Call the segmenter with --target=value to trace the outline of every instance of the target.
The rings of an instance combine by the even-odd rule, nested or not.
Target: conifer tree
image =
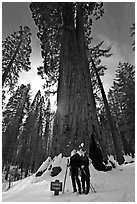
[[[104,105],[103,99],[101,99],[99,103],[98,114],[100,126],[102,134],[101,143],[102,145],[105,149],[107,155],[114,155],[115,158],[115,151],[114,147],[111,133],[109,128],[108,121],[105,108]]]
[[[30,69],[30,63],[31,45],[30,46],[31,40],[31,35],[30,30],[28,26],[24,26],[24,28],[23,29],[21,25],[20,28],[20,29],[9,36],[4,40],[2,42],[2,86],[4,87],[8,87],[9,91],[13,90],[13,89],[17,83],[19,77],[19,73],[24,70],[25,71],[29,71]]]
[[[112,117],[111,114],[107,98],[104,90],[103,85],[100,78],[98,71],[92,56],[90,57],[91,61],[94,72],[96,75],[98,82],[98,83],[102,96],[105,108],[108,120],[109,127],[111,132],[112,137],[114,146],[115,148],[116,157],[119,164],[122,164],[124,161],[122,150],[122,144],[121,142],[119,133],[116,127]],[[103,50],[102,51],[103,53]],[[104,53],[105,55],[105,52]]]
[[[45,118],[44,119],[45,104],[44,97],[41,97],[39,104],[37,105],[36,112],[38,112],[37,118],[35,126],[35,134],[36,132],[35,138],[33,138],[31,158],[32,163],[30,163],[30,164],[32,171],[32,172],[36,172],[39,167],[44,160],[45,160],[47,156],[47,152],[45,151],[44,151],[46,147],[42,146],[44,145],[42,144],[47,142],[43,140],[48,138],[44,138],[44,134]]]
[[[99,141],[102,147],[102,150],[104,154],[106,159],[107,159],[107,157],[106,155],[110,153],[111,151],[107,151],[107,149],[113,149],[113,153],[114,155],[114,147],[112,147],[112,139],[111,132],[109,133],[107,129],[109,128],[103,123],[105,122],[104,119],[102,124],[102,120],[100,122],[100,117],[103,118],[102,117],[107,120],[107,119],[106,115],[104,111],[104,106],[101,106],[104,100],[108,110],[107,100],[106,98],[104,89],[100,77],[104,75],[106,70],[107,70],[107,67],[102,64],[102,59],[105,58],[111,57],[113,55],[110,53],[111,49],[111,45],[106,48],[102,48],[104,41],[103,41],[99,43],[95,46],[93,47],[91,42],[90,44],[90,40],[88,44],[88,40],[87,38],[88,48],[88,57],[90,72],[91,79],[93,90],[94,95],[96,103],[97,105],[98,103],[97,110],[97,114],[99,119],[101,132],[102,133],[99,139]],[[109,147],[105,147],[107,143]],[[121,150],[119,154],[123,152]],[[121,161],[122,164],[123,160],[123,158]],[[102,115],[103,113],[104,115],[104,116]],[[104,124],[105,126],[105,127],[103,126]],[[100,112],[101,110],[101,114]],[[106,138],[105,136],[106,134]]]
[[[134,154],[135,148],[135,67],[132,65],[128,63],[122,63],[120,62],[116,71],[116,77],[114,81],[113,85],[109,91],[108,97],[110,106],[111,107],[111,111],[119,128],[120,132],[122,136],[123,144],[125,152],[126,153],[130,152]]]
[[[38,105],[40,102],[41,97],[41,93],[42,92],[38,91],[31,105],[25,121],[21,132],[20,133],[19,137],[20,141],[18,157],[17,162],[19,163],[20,167],[21,168],[25,170],[25,176],[27,176],[28,172],[29,169],[33,167],[32,166],[34,159],[34,153],[32,149],[33,149],[35,142],[34,142],[37,136],[37,127],[38,111]]]
[[[5,109],[3,113],[2,138],[2,156],[3,164],[4,164],[8,163],[13,164],[15,160],[15,153],[17,149],[17,146],[18,142],[17,142],[20,129],[26,110],[28,106],[28,101],[29,95],[30,85],[24,86],[25,85],[21,85],[9,100],[8,104],[7,104]]]
[[[47,146],[49,134],[49,121],[46,119],[50,116],[47,115],[50,114],[46,110],[45,100],[40,91],[38,91],[31,105],[25,121],[19,136],[19,142],[20,140],[18,151],[17,162],[22,170],[24,169],[25,173],[25,178],[27,175],[29,170],[31,170],[31,172],[36,172],[38,168],[41,164],[47,157]]]
[[[45,124],[44,137],[45,145],[45,149],[46,147],[45,151],[48,157],[49,155],[50,157],[52,150],[52,122],[53,124],[54,113],[51,113],[51,107],[50,100],[48,100],[47,105],[45,112],[45,121],[46,119]]]

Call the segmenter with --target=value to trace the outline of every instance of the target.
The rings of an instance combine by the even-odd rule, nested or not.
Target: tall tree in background
[[[38,104],[40,103],[41,95],[40,91],[38,91],[30,107],[30,109],[21,132],[19,138],[20,136],[20,144],[18,156],[18,162],[20,166],[20,168],[24,168],[25,172],[25,176],[27,176],[28,172],[28,171],[32,166],[32,164],[34,160],[34,153],[32,149],[33,149],[36,144],[35,143],[37,136],[37,125],[39,112],[38,111]],[[37,147],[35,151],[38,151]]]
[[[51,107],[50,100],[48,100],[47,105],[45,112],[45,117],[46,123],[44,133],[45,143],[43,144],[46,149],[45,150],[46,154],[49,156],[51,155],[52,147],[52,125],[55,113],[51,113]]]
[[[38,113],[36,118],[35,131],[35,135],[32,136],[33,139],[32,148],[30,163],[30,165],[32,172],[36,172],[39,167],[42,163],[47,157],[47,145],[48,137],[49,135],[47,131],[45,136],[45,131],[44,131],[47,124],[46,123],[46,118],[47,116],[45,114],[45,104],[44,97],[42,96],[38,105],[37,104],[36,113]]]
[[[27,175],[29,170],[31,170],[31,172],[36,172],[36,171],[41,164],[47,157],[47,143],[49,135],[48,128],[45,134],[45,130],[47,126],[47,114],[45,106],[45,102],[44,97],[41,97],[41,93],[42,92],[38,91],[31,105],[23,126],[19,136],[19,144],[17,154],[17,163],[23,171],[24,168],[25,174],[25,178]]]
[[[52,154],[56,155],[61,152],[65,155],[69,155],[71,150],[78,147],[83,141],[85,145],[85,148],[92,158],[90,150],[90,145],[92,145],[92,138],[98,139],[100,132],[96,113],[95,102],[91,85],[90,73],[86,50],[86,41],[85,36],[87,25],[90,24],[91,14],[98,16],[102,15],[103,12],[102,7],[102,3],[71,3],[31,3],[30,7],[36,24],[39,28],[39,32],[38,35],[41,41],[42,51],[42,57],[43,55],[45,65],[41,71],[45,70],[47,74],[49,70],[54,68],[55,63],[57,63],[55,67],[59,69],[58,93],[57,98],[57,111],[54,123],[53,144],[53,150]],[[60,61],[57,61],[58,57]]]
[[[18,142],[17,142],[20,129],[26,110],[28,106],[28,101],[29,95],[30,85],[27,86],[21,85],[9,100],[8,104],[7,104],[4,112],[3,113],[2,138],[2,157],[3,165],[7,163],[13,164],[12,163],[14,162],[15,158],[15,153],[17,149],[17,146]]]
[[[101,143],[104,148],[105,148],[107,155],[114,155],[115,158],[115,151],[114,147],[111,133],[109,128],[108,121],[105,108],[104,105],[103,99],[101,98],[99,102],[98,114],[99,120],[100,125],[102,133]]]
[[[3,41],[2,42],[2,86],[4,87],[8,87],[9,91],[13,90],[13,89],[17,83],[19,75],[19,72],[24,71],[22,70],[26,71],[30,70],[30,63],[31,45],[30,46],[31,40],[31,35],[29,27],[26,26],[25,25],[23,29],[21,25],[20,28],[20,29],[9,36]]]
[[[102,59],[105,58],[111,57],[112,54],[110,53],[111,47],[112,46],[110,46],[106,48],[105,47],[103,43],[105,42],[103,41],[98,43],[97,45],[93,46],[92,45],[92,41],[89,39],[91,38],[87,38],[88,51],[87,52],[88,59],[90,72],[91,81],[94,95],[96,104],[97,115],[100,120],[100,107],[101,103],[100,102],[102,101],[102,97],[100,89],[100,85],[99,85],[97,77],[94,69],[92,65],[92,60],[90,59],[94,59],[94,62],[96,65],[99,77],[104,76],[105,72],[107,69],[107,67],[102,64]],[[108,155],[107,154],[106,148],[104,144],[105,144],[105,137],[101,134],[99,140],[100,145],[101,143],[102,150],[104,155]],[[101,123],[100,126],[101,132],[102,133],[103,133]]]
[[[103,85],[100,78],[98,70],[100,70],[100,66],[96,66],[96,59],[101,55],[107,57],[111,56],[111,54],[109,54],[111,47],[107,47],[109,48],[105,50],[102,50],[99,48],[101,44],[97,45],[95,50],[95,48],[91,50],[90,49],[90,54],[89,59],[91,63],[91,65],[96,76],[101,93],[103,99],[104,105],[106,112],[108,120],[109,127],[111,132],[114,146],[115,147],[116,157],[119,164],[122,164],[124,161],[122,150],[122,147],[119,133],[116,127],[112,117],[111,114],[109,106],[106,95],[104,90]],[[99,62],[98,63],[99,65]]]
[[[116,77],[112,87],[109,91],[108,96],[109,102],[111,109],[111,111],[115,119],[116,123],[119,128],[120,132],[122,136],[123,144],[125,153],[130,153],[134,154],[135,150],[135,67],[132,65],[128,63],[122,63],[120,62],[116,71]]]

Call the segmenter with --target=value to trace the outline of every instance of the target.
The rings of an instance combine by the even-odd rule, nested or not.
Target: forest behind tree
[[[124,162],[123,154],[131,154],[134,158],[135,148],[135,67],[127,62],[119,62],[116,71],[116,76],[110,89],[107,96],[106,96],[101,78],[109,67],[102,65],[102,58],[111,58],[112,55],[111,50],[112,45],[103,49],[103,41],[94,46],[92,44],[93,23],[92,19],[100,20],[104,13],[103,3],[75,3],[71,2],[67,3],[60,2],[51,3],[32,2],[30,6],[32,17],[38,29],[37,37],[39,38],[41,46],[41,53],[43,60],[43,66],[37,68],[39,74],[45,82],[45,95],[43,96],[39,90],[32,101],[31,96],[31,84],[18,86],[19,72],[23,70],[28,71],[31,67],[29,58],[31,51],[31,36],[30,29],[26,26],[15,32],[6,38],[2,43],[2,82],[3,102],[2,135],[2,163],[3,171],[9,172],[11,166],[17,166],[21,171],[21,175],[27,176],[29,172],[34,173],[48,156],[53,157],[61,153],[65,156],[69,156],[72,149],[78,149],[82,142],[96,169],[106,171],[106,165],[111,154],[115,157],[120,165]],[[57,92],[57,112],[51,112],[50,98]],[[135,31],[135,24],[129,28],[133,42],[131,49],[135,50],[135,43],[134,39]],[[52,85],[57,85],[57,90],[51,91]],[[6,102],[7,93],[10,94],[10,99]]]

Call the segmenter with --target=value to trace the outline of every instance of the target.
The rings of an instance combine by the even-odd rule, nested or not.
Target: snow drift
[[[69,171],[68,171],[66,180],[65,193],[60,192],[59,196],[54,196],[54,192],[50,191],[50,187],[51,183],[57,179],[64,183],[64,179],[66,170],[67,159],[69,158],[64,157],[63,158],[61,154],[57,156],[52,160],[49,156],[47,159],[40,167],[36,173],[22,180],[14,182],[10,189],[2,193],[2,201],[5,202],[135,202],[135,163],[131,157],[125,157],[127,163],[120,166],[113,160],[116,165],[116,169],[112,169],[111,171],[105,172],[97,171],[90,162],[90,168],[91,182],[95,189],[96,189],[96,193],[90,190],[90,193],[87,195],[84,194],[80,195],[76,193],[72,193],[72,188],[71,179],[69,175]],[[61,167],[61,172],[56,176],[51,176],[51,172],[53,167]],[[42,172],[42,176],[36,176],[36,174],[41,171]]]

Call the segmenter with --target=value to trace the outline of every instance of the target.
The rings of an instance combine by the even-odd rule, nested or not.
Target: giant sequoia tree
[[[87,37],[91,37],[91,15],[94,14],[97,18],[103,13],[102,4],[94,3],[76,3],[70,2],[68,3],[31,3],[30,8],[31,8],[34,20],[39,29],[38,36],[41,40],[42,56],[44,59],[44,67],[40,67],[38,71],[43,76],[45,72],[50,79],[55,76],[54,73],[59,69],[58,89],[57,102],[57,111],[54,123],[53,137],[52,142],[52,154],[55,155],[61,152],[65,155],[69,155],[71,150],[78,147],[83,141],[87,151],[92,159],[95,155],[91,148],[93,144],[97,146],[97,141],[101,134],[99,128],[96,112],[95,102],[91,82],[88,59],[87,58]],[[95,159],[99,160],[98,154]]]

